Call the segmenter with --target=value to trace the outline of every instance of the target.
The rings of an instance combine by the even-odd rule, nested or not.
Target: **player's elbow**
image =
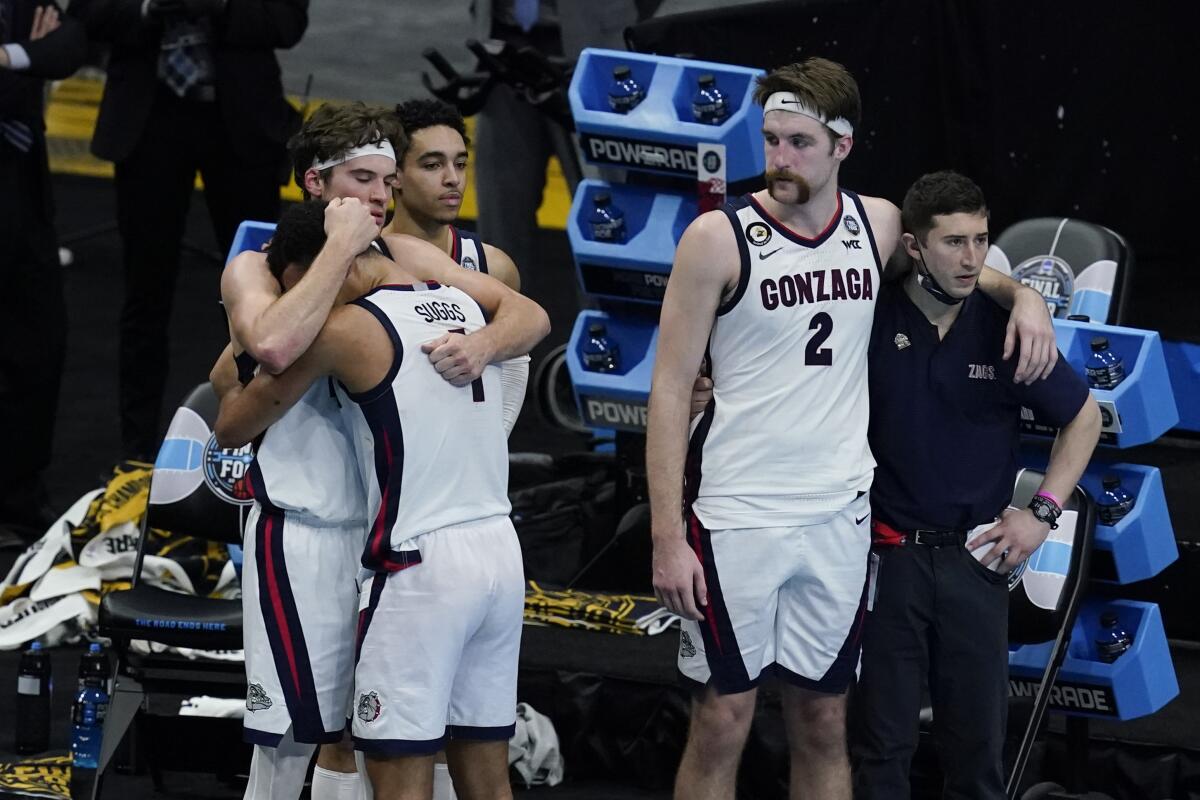
[[[290,351],[285,342],[269,338],[264,338],[248,349],[257,361],[260,368],[271,375],[277,375],[287,369],[294,361],[298,354]]]
[[[1080,430],[1080,436],[1094,447],[1099,439],[1102,428],[1102,413],[1096,401],[1090,394],[1077,415],[1074,424],[1078,425]]]

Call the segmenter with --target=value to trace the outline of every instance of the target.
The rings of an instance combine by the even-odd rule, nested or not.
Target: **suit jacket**
[[[6,43],[20,43],[31,60],[28,69],[17,72],[0,68],[0,118],[20,120],[30,127],[34,140],[28,154],[22,154],[0,142],[0,170],[11,168],[10,162],[15,159],[33,159],[34,163],[28,173],[32,185],[22,187],[22,195],[15,197],[0,197],[0,214],[9,214],[13,203],[24,207],[16,210],[38,212],[48,220],[53,216],[44,132],[44,82],[68,77],[83,64],[88,49],[84,25],[69,16],[63,16],[61,27],[41,39],[30,43],[28,36],[36,7],[52,5],[48,0],[9,0],[11,6],[12,28]]]
[[[290,48],[299,42],[308,24],[308,0],[228,0],[223,12],[215,19],[210,46],[213,59],[216,101],[238,156],[250,160],[279,157],[284,144],[299,125],[299,115],[285,100],[275,48]],[[162,26],[141,16],[142,0],[89,0],[85,10],[88,32],[94,40],[111,43],[107,78],[91,149],[98,158],[119,162],[131,153],[140,140],[160,85],[157,74]]]

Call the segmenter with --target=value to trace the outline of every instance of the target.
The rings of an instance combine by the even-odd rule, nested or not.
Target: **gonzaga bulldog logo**
[[[222,448],[216,443],[215,434],[208,439],[203,452],[202,463],[204,479],[210,490],[227,502],[239,505],[248,505],[254,501],[248,479],[249,468],[254,458],[251,443],[238,448]]]
[[[268,709],[273,705],[273,701],[266,693],[261,684],[255,683],[249,685],[247,689],[246,708],[251,712]]]
[[[381,702],[377,692],[373,691],[359,695],[356,712],[359,719],[368,724],[376,721],[379,717],[382,711]]]
[[[680,655],[685,658],[690,658],[696,656],[697,650],[687,631],[681,631],[680,651]]]

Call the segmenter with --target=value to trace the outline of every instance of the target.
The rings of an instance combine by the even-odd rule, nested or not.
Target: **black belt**
[[[909,543],[933,547],[957,546],[965,544],[968,533],[964,531],[915,530],[908,538]]]

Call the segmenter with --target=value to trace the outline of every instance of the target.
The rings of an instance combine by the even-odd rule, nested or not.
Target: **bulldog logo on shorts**
[[[249,684],[247,691],[246,706],[247,710],[251,712],[268,709],[273,705],[273,702],[260,684]]]
[[[371,690],[371,692],[360,695],[357,706],[357,715],[359,719],[368,724],[377,720],[381,713],[381,703],[377,692]]]
[[[680,652],[681,657],[688,658],[696,656],[697,651],[687,631],[681,631]]]

